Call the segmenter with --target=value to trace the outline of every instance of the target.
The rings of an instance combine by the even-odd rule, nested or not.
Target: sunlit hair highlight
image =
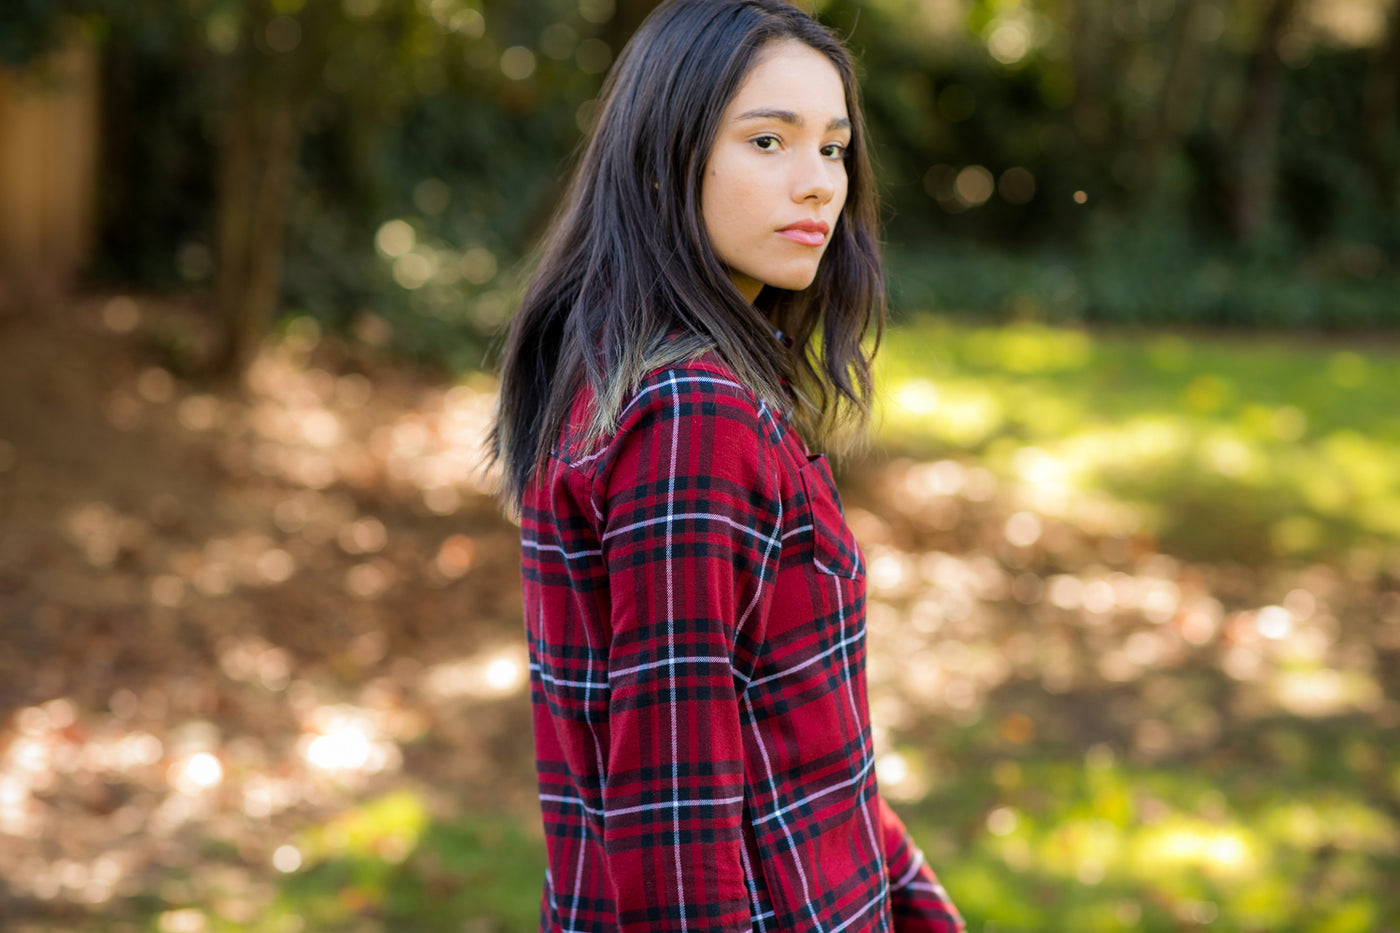
[[[577,392],[586,380],[596,399],[584,437],[595,441],[610,432],[626,399],[646,373],[713,350],[757,396],[779,411],[789,412],[808,443],[828,446],[869,417],[870,359],[883,327],[885,301],[878,243],[878,205],[853,65],[844,47],[826,28],[786,0],[670,0],[651,14],[624,49],[605,83],[598,117],[506,335],[498,413],[489,444],[503,468],[505,501],[514,508],[562,430]],[[853,133],[846,155],[848,195],[813,284],[800,292],[766,287],[752,306],[741,295],[711,246],[701,213],[701,184],[723,113],[769,42],[798,40],[828,58],[841,77]],[[774,325],[792,341],[790,347],[774,339]]]

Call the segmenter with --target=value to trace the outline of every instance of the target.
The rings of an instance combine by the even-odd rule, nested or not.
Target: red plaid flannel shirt
[[[539,782],[548,858],[541,927],[552,933],[685,933],[789,931],[955,933],[963,924],[918,850],[877,793],[866,692],[864,567],[824,457],[813,457],[791,429],[711,357],[649,375],[625,408],[616,432],[585,451],[568,428],[526,493],[522,509],[523,573]],[[585,389],[574,407],[574,424],[584,423],[591,401]]]

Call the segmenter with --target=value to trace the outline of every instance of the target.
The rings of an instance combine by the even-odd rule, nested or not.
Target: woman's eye
[[[755,146],[762,151],[772,151],[778,148],[780,142],[776,136],[761,136],[752,141]]]
[[[847,148],[845,145],[833,143],[823,147],[821,151],[825,157],[833,159],[843,159]]]

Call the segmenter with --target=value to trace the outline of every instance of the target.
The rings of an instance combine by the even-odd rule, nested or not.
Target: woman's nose
[[[794,162],[793,195],[794,201],[815,200],[819,203],[825,204],[834,196],[836,188],[835,173],[843,171],[843,166],[822,155],[819,149],[800,153]]]

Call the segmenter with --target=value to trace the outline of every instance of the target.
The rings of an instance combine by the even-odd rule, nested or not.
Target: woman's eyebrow
[[[753,119],[773,119],[797,127],[803,126],[805,122],[802,116],[793,111],[776,109],[753,109],[740,114],[734,118],[736,122]],[[849,130],[853,127],[850,119],[845,117],[831,119],[827,126],[827,131]]]

